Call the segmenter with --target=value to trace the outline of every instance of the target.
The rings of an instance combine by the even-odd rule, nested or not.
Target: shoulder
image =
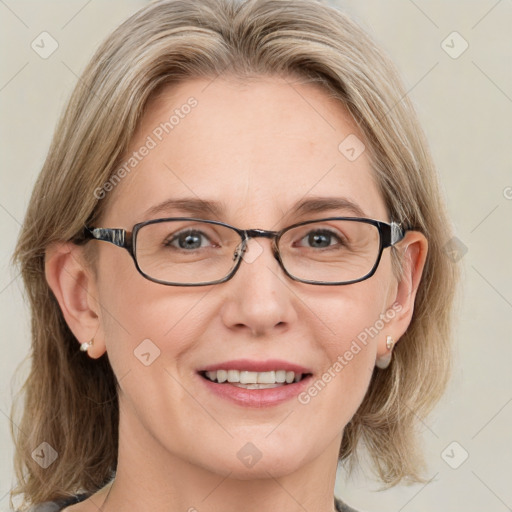
[[[335,503],[337,512],[359,512],[344,503],[338,498],[335,497]]]
[[[66,507],[74,504],[79,503],[87,498],[91,494],[87,493],[83,493],[77,495],[52,501],[37,504],[31,507],[28,512],[57,512],[62,510]]]

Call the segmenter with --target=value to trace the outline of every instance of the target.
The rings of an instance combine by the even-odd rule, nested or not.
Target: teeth
[[[248,384],[238,383],[232,383],[233,386],[239,387],[247,389],[266,389],[278,387],[281,387],[281,384],[266,384],[252,383]]]
[[[207,372],[212,374],[216,373],[216,377],[219,383],[222,383],[226,381],[227,379],[227,371],[223,370],[219,370],[216,372]],[[215,377],[215,375],[213,375],[213,380]]]
[[[286,371],[282,370],[280,370],[275,372],[275,381],[278,383],[284,383],[286,379]]]
[[[227,382],[234,384],[243,384],[241,385],[251,384],[255,385],[259,384],[268,385],[298,382],[302,379],[303,374],[290,371],[281,370],[262,372],[257,372],[241,370],[219,370],[215,371],[210,371],[206,372],[206,376],[209,380],[220,383]],[[261,387],[247,387],[250,389],[258,389]],[[275,386],[261,386],[264,387],[277,387]]]

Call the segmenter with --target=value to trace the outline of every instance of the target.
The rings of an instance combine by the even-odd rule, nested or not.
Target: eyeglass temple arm
[[[395,222],[391,222],[390,224],[382,224],[387,228],[383,230],[384,238],[384,247],[392,246],[397,243],[403,239],[407,230],[401,227],[401,225]]]
[[[127,234],[126,230],[122,229],[96,228],[86,228],[84,231],[86,237],[88,238],[105,241],[109,242],[115,245],[123,248],[127,248],[129,246]]]

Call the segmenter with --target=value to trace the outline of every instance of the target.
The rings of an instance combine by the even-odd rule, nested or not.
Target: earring
[[[386,338],[386,346],[389,352],[389,353],[384,356],[378,357],[375,364],[379,369],[386,369],[389,365],[391,361],[392,351],[395,342],[394,341],[392,337],[393,336],[388,335]]]
[[[80,345],[80,351],[85,352],[87,352],[89,348],[93,345],[94,339],[92,339],[88,342],[85,342]]]

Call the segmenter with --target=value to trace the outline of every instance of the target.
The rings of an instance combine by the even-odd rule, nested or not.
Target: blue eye
[[[166,239],[164,242],[164,246],[169,247],[173,247],[186,250],[192,250],[201,248],[206,246],[202,244],[202,239],[209,241],[208,237],[200,231],[196,230],[189,230],[187,231],[183,231],[177,234],[173,234],[172,238],[170,240]]]
[[[343,245],[343,240],[333,232],[328,230],[320,230],[316,229],[318,230],[311,231],[300,240],[302,241],[307,240],[308,246],[314,248],[324,248],[339,244],[339,245]]]

